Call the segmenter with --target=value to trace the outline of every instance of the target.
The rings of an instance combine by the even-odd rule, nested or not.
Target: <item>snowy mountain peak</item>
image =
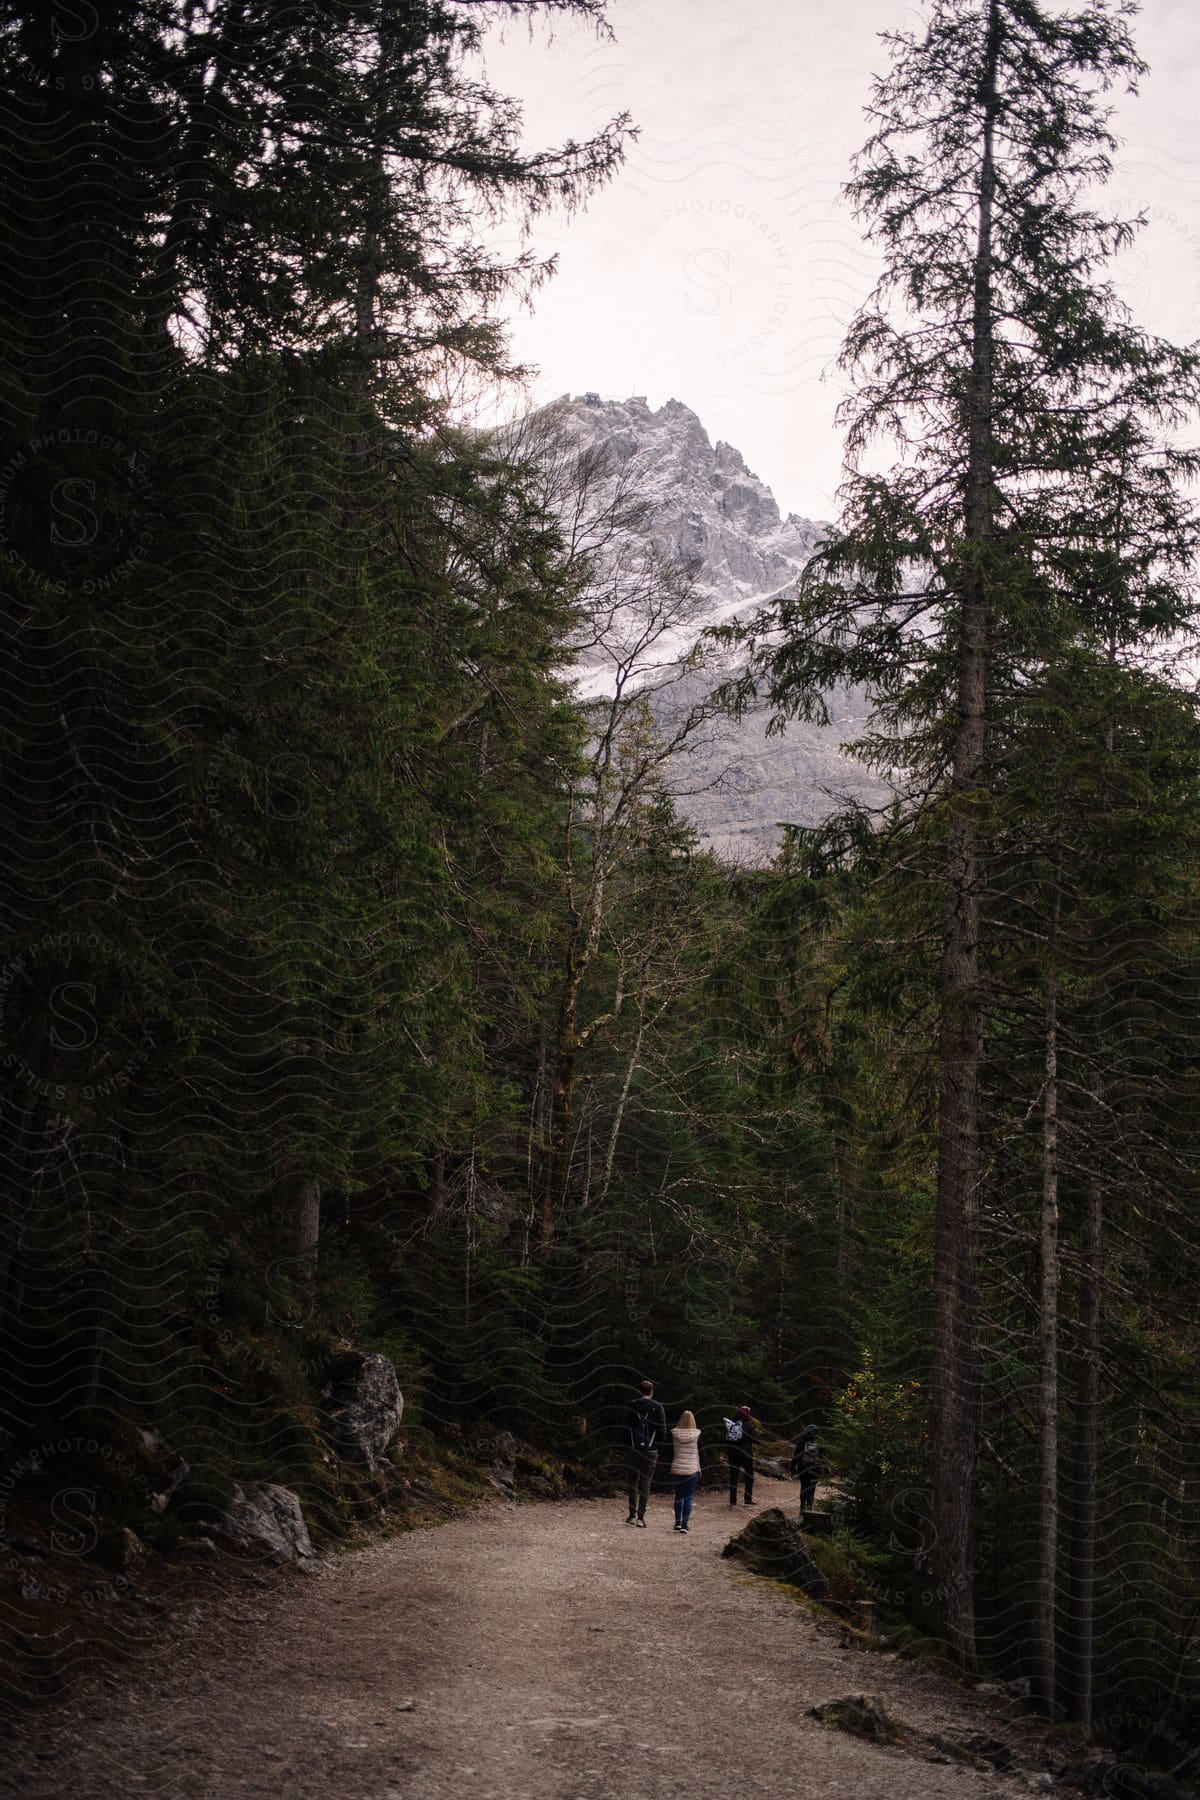
[[[590,507],[602,514],[607,501],[642,502],[605,554],[613,566],[637,566],[639,546],[682,566],[689,576],[687,605],[667,627],[655,632],[636,619],[585,649],[575,667],[579,691],[590,699],[614,692],[617,667],[625,690],[647,692],[654,716],[672,729],[686,706],[697,704],[736,665],[712,652],[694,662],[691,653],[706,626],[753,613],[759,604],[793,586],[828,527],[790,514],[784,518],[771,491],[734,446],[722,440],[714,445],[697,414],[675,398],[653,411],[644,396],[609,401],[592,391],[562,398],[552,409],[556,431],[578,452],[592,451]],[[737,861],[763,862],[779,844],[779,821],[814,824],[852,796],[878,799],[881,785],[842,748],[864,730],[868,708],[862,694],[830,695],[830,724],[793,724],[783,737],[768,737],[766,714],[754,712],[718,723],[673,766],[669,777],[681,809],[697,825],[702,841]],[[622,660],[640,642],[648,647],[640,665]]]
[[[674,397],[653,411],[641,395],[618,402],[589,391],[557,403],[567,431],[582,445],[605,447],[611,460],[612,478],[633,479],[638,492],[653,508],[653,535],[662,549],[685,563],[698,565],[698,583],[712,606],[705,623],[724,618],[753,601],[778,592],[796,579],[823,533],[823,526],[790,514],[784,519],[769,487],[749,469],[739,450],[722,440],[714,446],[697,414]]]

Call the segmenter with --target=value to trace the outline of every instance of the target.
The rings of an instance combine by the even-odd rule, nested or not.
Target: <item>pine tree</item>
[[[623,125],[544,153],[521,146],[519,109],[470,68],[487,15],[468,6],[367,0],[339,8],[121,3],[74,35],[41,7],[4,6],[0,60],[9,97],[0,137],[17,204],[6,216],[4,454],[6,874],[0,908],[12,971],[5,1040],[28,1048],[5,1067],[1,1325],[11,1375],[72,1260],[88,1270],[88,1316],[112,1310],[123,1259],[156,1299],[142,1317],[169,1316],[181,1297],[157,1286],[157,1267],[184,1268],[245,1228],[266,1264],[316,1243],[323,1187],[346,1191],[466,1138],[506,1086],[485,1067],[503,954],[507,909],[523,904],[524,855],[549,856],[557,763],[576,754],[578,727],[559,678],[572,598],[560,539],[527,474],[447,425],[448,397],[465,370],[491,379],[507,367],[493,302],[547,272],[531,255],[507,265],[480,244],[482,214],[580,202],[621,160]],[[82,1243],[43,1227],[64,1169],[95,1169],[78,1216],[108,1221]],[[66,991],[87,997],[98,1039],[91,1058],[71,1058],[54,1013]],[[98,1398],[100,1325],[63,1379],[76,1405]],[[18,1414],[38,1380],[28,1369],[11,1386]],[[562,9],[603,22],[595,0],[568,0]]]
[[[770,624],[782,630],[761,657],[760,673],[781,713],[820,717],[823,692],[838,681],[864,682],[876,698],[876,729],[864,749],[884,767],[907,769],[910,802],[941,844],[934,881],[942,896],[938,988],[938,1191],[934,1231],[935,1296],[928,1550],[944,1632],[959,1658],[973,1662],[972,1529],[979,1395],[977,1324],[981,1158],[980,1075],[985,1033],[982,912],[996,783],[993,741],[999,702],[1015,696],[1060,644],[1110,642],[1131,656],[1183,629],[1192,615],[1184,574],[1196,536],[1183,485],[1196,460],[1166,437],[1197,402],[1197,359],[1140,333],[1128,320],[1103,271],[1133,227],[1095,212],[1089,196],[1108,171],[1112,140],[1102,94],[1114,83],[1134,84],[1142,69],[1127,31],[1128,8],[1096,0],[1067,14],[1024,0],[938,0],[923,32],[892,36],[893,70],[876,83],[870,112],[876,126],[848,190],[886,262],[878,288],[850,328],[841,363],[854,385],[843,409],[849,455],[841,524]]]

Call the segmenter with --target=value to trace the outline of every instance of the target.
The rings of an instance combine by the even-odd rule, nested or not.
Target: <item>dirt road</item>
[[[647,1530],[625,1525],[621,1500],[497,1507],[354,1554],[332,1557],[226,1648],[204,1650],[138,1679],[129,1693],[96,1697],[19,1753],[7,1790],[31,1796],[318,1796],[344,1800],[650,1800],[704,1787],[747,1796],[819,1796],[824,1800],[959,1800],[1030,1793],[1026,1777],[985,1773],[858,1741],[805,1716],[813,1703],[868,1689],[905,1721],[927,1732],[997,1732],[986,1702],[911,1664],[845,1645],[837,1628],[817,1627],[806,1609],[719,1555],[748,1508],[732,1516],[723,1493],[704,1493],[687,1537],[673,1533],[670,1500],[654,1498]],[[795,1486],[760,1480],[761,1504],[795,1504]]]

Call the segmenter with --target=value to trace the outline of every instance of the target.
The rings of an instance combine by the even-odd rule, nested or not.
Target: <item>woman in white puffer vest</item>
[[[700,1434],[693,1412],[685,1409],[672,1433],[673,1453],[671,1472],[674,1490],[675,1532],[688,1532],[693,1502],[700,1478],[699,1442]]]

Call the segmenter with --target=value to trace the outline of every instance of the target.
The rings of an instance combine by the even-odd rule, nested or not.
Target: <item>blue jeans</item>
[[[698,1472],[690,1475],[673,1477],[675,1524],[685,1526],[689,1524],[694,1498],[698,1488],[700,1477]]]

